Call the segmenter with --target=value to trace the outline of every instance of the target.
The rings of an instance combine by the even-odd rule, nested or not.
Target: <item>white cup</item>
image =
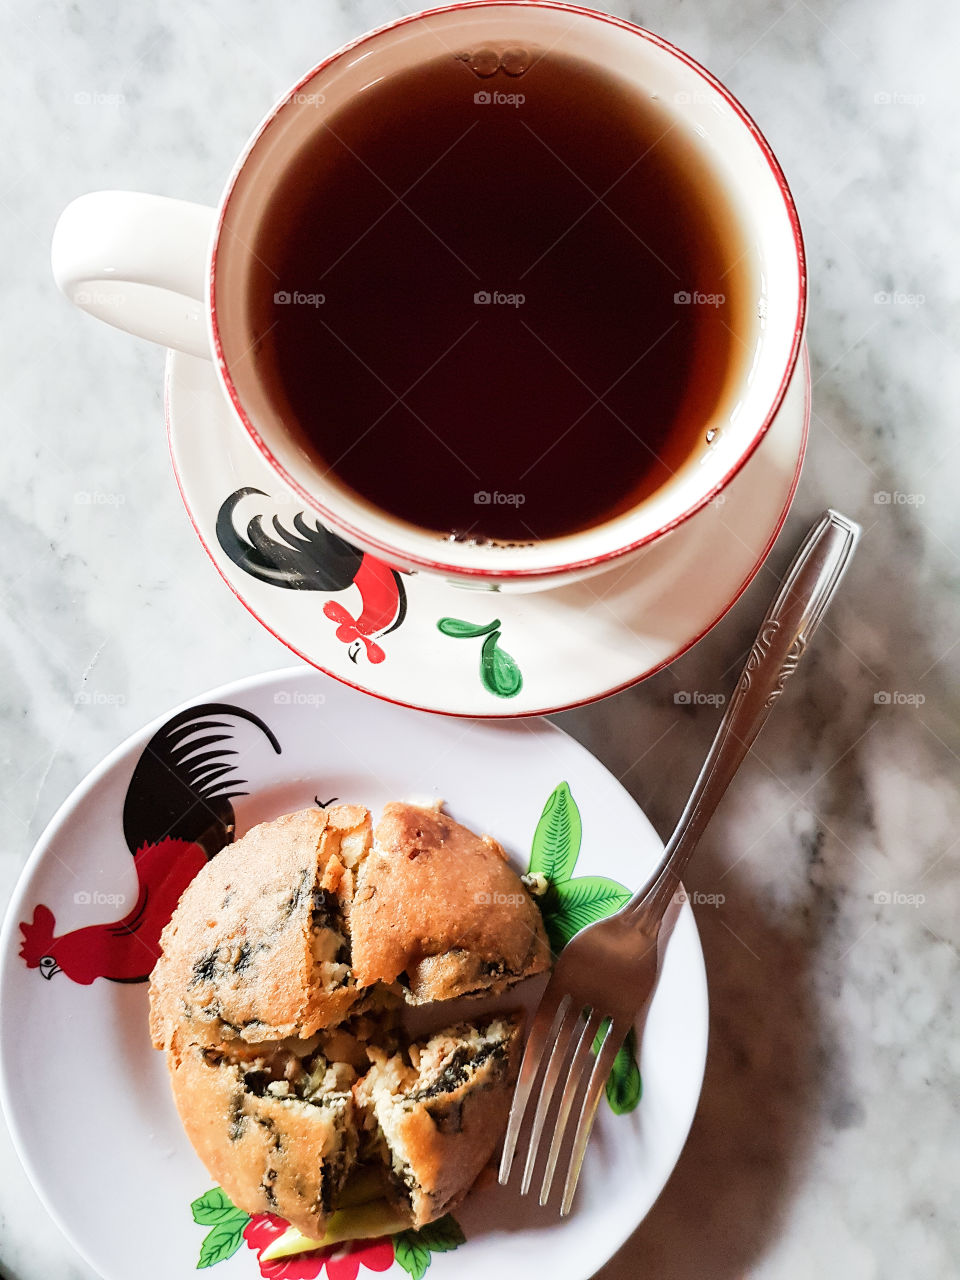
[[[106,191],[81,196],[64,210],[54,234],[52,255],[55,280],[71,302],[108,323],[177,350],[212,360],[226,401],[263,456],[327,525],[360,547],[403,569],[436,572],[457,583],[476,587],[526,589],[559,585],[602,570],[668,533],[710,501],[747,462],[774,419],[795,370],[804,330],[806,285],[803,245],[796,210],[779,165],[753,121],[725,88],[686,54],[645,30],[606,14],[556,3],[490,3],[483,1],[414,14],[362,37],[325,60],[284,96],[255,131],[233,169],[217,209],[141,193]],[[248,354],[256,335],[249,332],[244,295],[250,251],[278,180],[299,148],[321,122],[379,78],[436,56],[437,49],[472,51],[518,46],[568,51],[615,74],[640,93],[658,98],[707,154],[720,189],[717,193],[740,220],[756,266],[758,324],[754,351],[723,419],[705,433],[702,454],[632,510],[581,532],[519,546],[476,545],[446,539],[397,519],[349,489],[304,450],[285,427]]]

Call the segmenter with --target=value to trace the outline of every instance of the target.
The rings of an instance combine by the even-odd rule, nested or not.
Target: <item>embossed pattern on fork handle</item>
[[[638,922],[656,919],[647,909],[653,887],[668,877],[672,894],[704,829],[820,623],[842,579],[860,537],[860,526],[838,512],[828,510],[807,536],[782,583],[781,589],[762,623],[738,683],[696,783],[655,874],[623,909],[623,914],[636,915]],[[667,903],[658,887],[657,900]]]

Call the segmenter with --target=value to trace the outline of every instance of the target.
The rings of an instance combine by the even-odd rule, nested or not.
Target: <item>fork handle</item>
[[[658,923],[705,828],[820,623],[849,564],[860,535],[860,525],[830,509],[810,531],[788,571],[775,600],[762,623],[735,690],[699,776],[655,874],[623,909],[625,914],[645,917],[650,923]]]

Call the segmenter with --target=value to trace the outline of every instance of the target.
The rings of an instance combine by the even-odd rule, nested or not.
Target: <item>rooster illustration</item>
[[[145,982],[159,956],[159,938],[182,893],[205,863],[235,838],[235,820],[231,799],[244,794],[245,779],[237,775],[236,750],[222,744],[232,742],[230,716],[253,723],[265,736],[276,753],[280,753],[280,744],[265,723],[249,711],[226,704],[211,703],[187,709],[170,719],[148,742],[135,768],[126,793],[122,821],[124,837],[134,859],[139,893],[132,909],[119,921],[84,927],[57,937],[54,913],[44,903],[36,906],[32,921],[19,923],[23,938],[20,954],[29,968],[36,968],[46,980],[63,971],[73,981],[87,986],[99,977],[124,983]]]
[[[293,533],[284,528],[276,514],[271,520],[274,535],[263,528],[263,515],[254,515],[247,524],[245,538],[234,526],[234,511],[242,500],[251,495],[267,497],[260,489],[248,487],[236,490],[223,502],[217,517],[217,535],[221,548],[237,566],[261,582],[283,588],[337,593],[354,586],[360,592],[361,610],[358,614],[351,613],[340,601],[329,601],[324,605],[323,614],[337,625],[336,638],[348,645],[348,657],[355,663],[362,650],[371,663],[381,663],[387,655],[377,641],[400,626],[406,614],[406,595],[400,573],[345,541],[314,519],[312,528],[302,512],[293,517]]]

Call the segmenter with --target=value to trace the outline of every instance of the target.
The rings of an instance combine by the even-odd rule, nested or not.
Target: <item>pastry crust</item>
[[[352,1100],[349,1091],[329,1092],[320,1103],[257,1094],[247,1087],[241,1066],[219,1056],[217,1051],[194,1045],[169,1062],[174,1099],[185,1130],[200,1159],[234,1204],[252,1214],[274,1212],[313,1238],[321,1234],[332,1203],[353,1164],[357,1142]]]
[[[496,993],[550,965],[550,951],[540,912],[495,840],[478,836],[436,808],[388,803],[375,830],[373,849],[360,868],[351,918],[353,965],[359,983],[404,981],[411,1004],[438,1001],[473,993]]]
[[[339,806],[328,810],[308,809],[257,826],[210,861],[189,886],[161,937],[161,956],[150,978],[151,1034],[156,1048],[170,1048],[175,1040],[214,1046],[237,1038],[256,1043],[294,1036],[310,1037],[317,1029],[343,1021],[362,993],[350,969],[346,925],[355,873],[370,849],[370,814],[360,806]]]

